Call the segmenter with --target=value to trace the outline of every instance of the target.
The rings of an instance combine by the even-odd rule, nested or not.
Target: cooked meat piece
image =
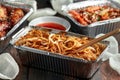
[[[7,21],[0,21],[0,31],[5,31],[9,29],[10,29],[10,23]]]
[[[6,32],[7,31],[0,31],[0,37],[1,37],[5,36]]]
[[[23,10],[19,8],[14,8],[11,12],[10,17],[10,21],[12,25],[15,25],[22,17],[23,19],[24,14]]]
[[[7,15],[7,8],[1,5],[0,6],[0,19],[1,21],[6,20],[7,20],[8,16]]]

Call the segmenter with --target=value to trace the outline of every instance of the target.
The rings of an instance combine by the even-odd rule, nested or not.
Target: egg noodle
[[[66,55],[72,57],[78,58],[90,61],[96,60],[103,50],[104,50],[105,46],[102,44],[98,43],[88,47],[82,50],[77,52],[78,53],[74,53],[73,51],[74,51],[81,47],[81,45],[82,45],[90,41],[90,40],[92,40],[87,37],[78,37],[67,35],[65,35],[67,34],[63,32],[57,33],[50,33],[50,31],[46,30],[41,30],[33,29],[29,31],[26,35],[21,37],[21,38],[16,41],[15,45],[18,46],[27,46],[32,48],[36,48],[37,49],[46,51],[58,54]],[[73,52],[72,54],[71,52],[72,52]]]

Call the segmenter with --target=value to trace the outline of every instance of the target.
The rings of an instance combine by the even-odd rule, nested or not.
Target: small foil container
[[[6,48],[9,43],[10,37],[16,29],[20,27],[20,24],[21,26],[23,22],[24,23],[28,17],[32,14],[33,10],[33,9],[30,5],[19,2],[12,2],[6,1],[8,2],[0,1],[0,5],[1,5],[12,8],[21,8],[25,13],[24,17],[16,24],[8,31],[6,35],[0,38],[0,52],[1,52]]]
[[[69,57],[67,56],[57,54],[45,51],[32,48],[24,46],[16,46],[15,43],[20,37],[26,34],[27,34],[27,32],[34,28],[37,28],[35,27],[25,27],[27,28],[23,28],[17,33],[13,36],[11,42],[10,40],[10,44],[14,46],[18,52],[19,55],[21,60],[22,64],[26,66],[37,68],[46,70],[58,73],[70,76],[82,78],[91,78],[99,68],[102,62],[102,57],[105,53],[108,47],[108,44],[110,44],[106,41],[101,43],[107,46],[106,47],[99,57],[98,56],[97,60],[93,61],[89,61],[81,59]],[[66,32],[67,34],[68,35],[80,37],[83,37],[84,35],[77,34],[69,32]],[[57,33],[61,31],[57,30],[53,30],[52,28],[51,32],[53,33]],[[41,29],[43,28],[38,28]]]
[[[76,21],[68,12],[69,10],[83,8],[89,6],[96,6],[100,5],[98,6],[108,5],[112,7],[120,9],[120,4],[117,3],[111,0],[110,1],[108,0],[87,0],[89,1],[84,1],[68,4],[70,5],[64,6],[62,8],[62,12],[63,10],[64,16],[65,16],[71,20],[75,25],[71,26],[71,31],[74,31],[72,32],[83,34],[91,37],[95,37],[97,35],[101,33],[107,33],[117,28],[120,28],[120,17],[112,19],[105,20],[92,23],[86,26],[83,25]],[[120,45],[120,35],[115,35],[115,37],[119,43]]]

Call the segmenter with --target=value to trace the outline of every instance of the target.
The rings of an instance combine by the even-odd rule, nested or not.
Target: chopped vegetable
[[[115,8],[110,6],[105,5],[103,6],[90,6],[83,8],[71,10],[69,11],[69,15],[70,13],[72,17],[80,23],[80,24],[85,25],[85,26],[98,21],[106,20],[115,18],[120,17],[120,9]]]

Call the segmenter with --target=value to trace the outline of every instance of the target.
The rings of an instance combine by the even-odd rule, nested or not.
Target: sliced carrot
[[[73,17],[74,18],[80,23],[83,25],[88,25],[86,21],[81,17],[79,13],[74,10],[69,11],[70,15],[71,13]]]
[[[79,16],[79,12],[78,14],[75,10],[70,10],[69,13],[75,16]]]
[[[88,23],[80,16],[78,16],[78,20],[81,24],[86,25],[88,25]]]

